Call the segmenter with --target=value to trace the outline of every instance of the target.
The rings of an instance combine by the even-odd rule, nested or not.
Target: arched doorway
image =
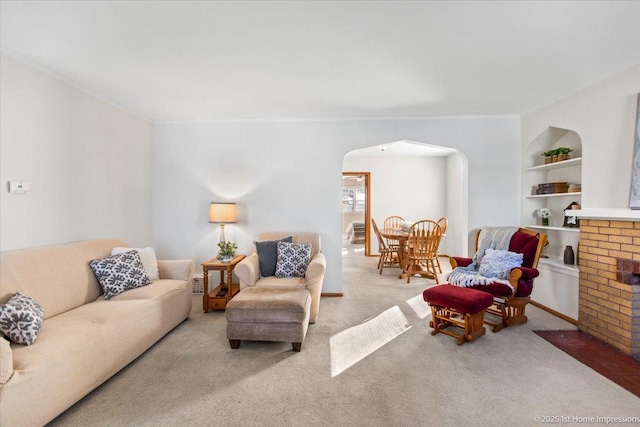
[[[343,172],[362,171],[370,173],[369,193],[370,205],[369,216],[375,219],[378,224],[382,223],[387,216],[400,215],[408,220],[435,219],[445,216],[449,219],[449,229],[441,244],[441,253],[448,255],[466,254],[468,245],[467,166],[466,156],[457,150],[446,147],[403,140],[355,150],[347,154],[343,161]],[[374,256],[378,254],[378,245],[368,221],[371,250],[370,254]]]

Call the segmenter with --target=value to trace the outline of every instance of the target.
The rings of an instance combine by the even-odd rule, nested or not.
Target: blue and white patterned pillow
[[[279,241],[277,244],[277,250],[276,277],[304,277],[308,265],[311,257],[311,244],[305,243],[291,243]]]
[[[0,305],[0,331],[11,341],[18,344],[22,344],[31,345],[35,341],[44,320],[44,314],[42,309],[36,301],[31,297],[25,294],[18,292],[8,300],[6,304]]]
[[[504,279],[508,279],[510,274],[511,269],[522,266],[523,258],[523,254],[513,252],[505,250],[496,250],[488,248],[481,260],[478,271],[482,276],[486,277]]]
[[[94,260],[90,261],[90,266],[94,272],[103,290],[105,299],[108,299],[127,290],[148,285],[152,282],[146,274],[138,252],[134,250],[122,253],[102,259]]]

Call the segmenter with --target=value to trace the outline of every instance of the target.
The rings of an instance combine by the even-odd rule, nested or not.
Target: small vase
[[[571,265],[575,264],[575,257],[574,252],[572,246],[568,245],[567,245],[564,252],[564,264]]]
[[[549,226],[549,219],[547,218],[542,218],[542,225],[545,226]]]

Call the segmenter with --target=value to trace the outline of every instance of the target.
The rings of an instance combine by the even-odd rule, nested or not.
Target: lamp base
[[[226,224],[222,223],[220,225],[220,242],[223,243],[226,241],[224,229],[225,225]]]

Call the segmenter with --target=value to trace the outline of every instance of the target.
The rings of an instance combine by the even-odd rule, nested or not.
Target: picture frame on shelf
[[[564,209],[565,213],[563,225],[565,227],[578,228],[579,226],[579,219],[577,216],[567,215],[567,211],[572,211],[574,206],[579,206],[578,202],[573,202]]]

